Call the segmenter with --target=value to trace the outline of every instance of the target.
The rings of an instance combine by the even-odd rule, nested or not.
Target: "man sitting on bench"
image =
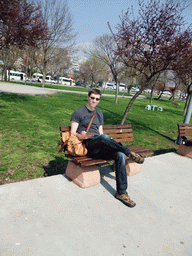
[[[101,96],[101,92],[97,89],[93,89],[89,91],[87,98],[88,101],[87,104],[74,111],[71,118],[71,134],[76,135],[79,139],[83,139],[85,144],[88,151],[88,157],[115,161],[116,177],[116,187],[117,191],[115,197],[126,205],[133,208],[136,204],[131,200],[126,191],[128,186],[126,168],[126,156],[132,159],[136,162],[140,164],[144,162],[144,158],[140,155],[130,151],[129,148],[126,147],[112,139],[111,137],[103,133],[103,113],[96,108],[100,100]],[[96,110],[96,113],[88,133],[86,131],[88,125],[90,120],[93,115],[95,110]]]

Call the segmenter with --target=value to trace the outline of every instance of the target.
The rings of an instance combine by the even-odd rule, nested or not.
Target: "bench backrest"
[[[181,123],[183,124],[178,124],[178,131],[179,137],[181,137],[192,136],[192,124],[187,124]]]
[[[106,134],[108,135],[118,142],[124,143],[122,142],[128,142],[133,141],[133,134],[132,125],[130,124],[126,124],[124,125],[104,125],[103,128],[104,134]],[[61,126],[60,129],[61,133],[70,131],[70,126]]]

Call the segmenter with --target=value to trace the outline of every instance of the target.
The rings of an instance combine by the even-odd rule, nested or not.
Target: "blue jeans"
[[[116,183],[117,191],[120,195],[126,192],[128,185],[127,181],[126,164],[126,155],[128,155],[131,151],[126,147],[125,147],[111,138],[111,137],[105,134],[101,134],[103,135],[96,135],[91,138],[87,140],[84,140],[84,142],[88,151],[87,157],[109,160],[114,160],[115,162],[116,174]]]

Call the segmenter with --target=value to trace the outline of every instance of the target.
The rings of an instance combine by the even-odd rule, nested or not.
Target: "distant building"
[[[72,71],[79,71],[79,59],[77,57],[73,57],[71,60],[72,63],[71,68]]]

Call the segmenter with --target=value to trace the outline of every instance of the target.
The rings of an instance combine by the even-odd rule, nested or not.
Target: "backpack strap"
[[[94,112],[94,113],[88,125],[86,132],[88,132],[91,126],[96,113],[96,108]]]
[[[57,150],[58,152],[62,152],[65,146],[65,144],[63,142],[62,138],[61,138],[58,143],[57,146]],[[61,148],[58,147],[61,145]]]

